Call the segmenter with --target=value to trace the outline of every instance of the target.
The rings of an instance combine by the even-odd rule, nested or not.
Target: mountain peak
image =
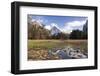
[[[58,27],[54,26],[51,28],[51,33],[52,35],[56,34],[61,33],[61,31]]]

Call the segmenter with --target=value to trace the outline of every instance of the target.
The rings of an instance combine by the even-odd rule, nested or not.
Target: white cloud
[[[61,29],[57,23],[51,23],[50,25],[46,25],[45,28],[49,30],[51,30],[51,28],[55,26],[56,27],[63,32],[68,33],[72,32],[73,29],[80,29],[80,31],[83,27],[83,26],[86,22],[86,20],[82,21],[73,21],[65,23],[65,24]]]
[[[34,19],[33,17],[32,22],[36,21],[40,23],[43,23],[45,21],[43,19],[39,18]]]
[[[72,28],[69,26],[64,26],[62,29],[63,32],[68,33],[72,32]]]
[[[60,26],[56,23],[51,23],[51,24],[46,26],[46,29],[50,29],[49,30],[53,27],[55,26],[56,27],[63,32],[68,33],[72,32],[73,29],[80,29],[80,31],[83,27],[83,26],[86,22],[86,20],[82,20],[84,21],[73,21],[65,23],[65,25],[61,28],[58,27]]]
[[[68,33],[72,32],[73,29],[78,29],[82,30],[83,26],[86,22],[87,18],[86,20],[80,21],[73,21],[65,23],[66,24],[62,26],[64,27],[58,27],[60,26],[56,23],[51,23],[47,25],[45,25],[45,28],[49,30],[51,30],[51,28],[55,26],[56,27],[63,32]],[[32,20],[32,22],[36,21],[42,26],[41,24],[43,23],[44,24],[48,22],[48,20],[44,18],[39,16],[35,16],[35,18],[32,18],[31,22]]]
[[[51,26],[54,27],[54,26],[58,27],[56,23],[51,23]]]
[[[33,22],[37,20],[33,19],[30,21]]]
[[[49,21],[44,18],[45,17],[36,16],[34,17],[33,15],[33,18],[31,20],[31,22],[37,21],[35,22],[38,22],[42,27],[42,23],[43,24],[47,22]],[[32,17],[32,16],[31,16],[31,17]]]
[[[82,26],[86,23],[85,19],[84,21],[74,21],[66,23],[65,26],[78,27]]]
[[[43,19],[38,19],[37,21],[41,23],[45,22],[44,21]]]
[[[55,26],[56,27],[60,30],[60,27],[59,29],[58,24],[54,23],[49,24],[51,25],[46,25],[45,28],[49,30],[51,30],[51,28]]]
[[[66,33],[70,33],[73,29],[78,29],[82,30],[83,26],[86,22],[86,20],[82,20],[84,21],[73,21],[65,23],[64,28],[63,26],[62,31]]]
[[[41,23],[44,21],[40,20],[32,19],[31,22],[35,22],[35,21],[41,26],[43,25]]]
[[[51,26],[50,25],[46,25],[45,28],[49,30],[51,30]]]

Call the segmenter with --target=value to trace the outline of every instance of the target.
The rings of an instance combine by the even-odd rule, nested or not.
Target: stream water
[[[60,59],[79,59],[88,58],[87,54],[84,54],[83,51],[82,53],[80,49],[74,49],[70,47],[71,48],[66,47],[68,48],[62,48],[49,50],[49,56],[55,55],[59,56]]]

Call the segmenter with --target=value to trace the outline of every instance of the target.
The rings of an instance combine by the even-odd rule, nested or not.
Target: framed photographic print
[[[12,36],[11,48],[11,72],[14,74],[36,73],[50,72],[65,71],[80,70],[97,69],[97,7],[95,6],[91,6],[71,5],[53,4],[41,3],[21,2],[12,2],[11,7],[11,32]]]

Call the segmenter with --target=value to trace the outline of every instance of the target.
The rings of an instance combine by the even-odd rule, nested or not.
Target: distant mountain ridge
[[[68,39],[71,38],[71,35],[73,39],[75,39],[75,36],[76,38],[78,37],[79,38],[81,37],[81,38],[87,39],[87,34],[88,34],[88,21],[86,21],[86,23],[83,25],[83,30],[81,31],[80,30],[72,30],[72,32],[70,34],[68,33],[63,32],[60,28],[56,26],[56,25],[52,26],[50,30],[45,28],[46,25],[41,23],[37,21],[33,21],[32,23],[28,23],[28,39]],[[76,36],[75,34],[77,34],[77,37]],[[78,37],[80,35],[80,37]],[[75,32],[73,33],[73,32]],[[82,35],[82,36],[81,36]]]
[[[53,34],[58,35],[56,34],[61,33],[61,30],[55,26],[53,26],[50,31],[51,31],[51,35],[55,35]]]

